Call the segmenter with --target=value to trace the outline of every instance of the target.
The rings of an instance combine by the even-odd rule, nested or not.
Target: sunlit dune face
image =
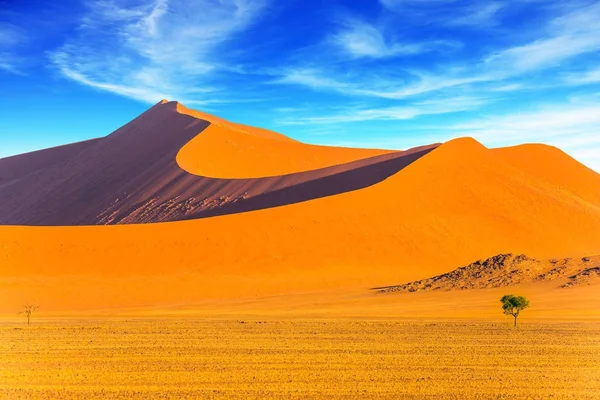
[[[295,141],[274,132],[229,122],[207,114],[188,109],[178,103],[177,112],[212,122],[210,126],[184,146],[178,153],[177,162],[182,168],[191,173],[203,176],[228,179],[255,178],[289,174],[317,169],[350,162],[392,152],[388,150],[378,150],[310,145]]]

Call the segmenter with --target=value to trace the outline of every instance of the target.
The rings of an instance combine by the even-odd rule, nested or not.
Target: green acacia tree
[[[512,315],[514,318],[514,326],[517,327],[517,318],[520,312],[529,306],[529,300],[522,296],[515,296],[511,294],[507,295],[504,295],[500,300],[502,304],[503,313],[507,315]]]

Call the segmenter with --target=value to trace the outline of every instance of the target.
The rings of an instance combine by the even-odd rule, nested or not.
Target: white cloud
[[[19,28],[12,24],[0,22],[0,70],[16,74],[22,74],[20,67],[23,61],[17,52],[22,45],[27,42],[27,35]]]
[[[363,121],[402,120],[412,119],[423,115],[444,114],[470,110],[477,108],[483,104],[487,103],[487,99],[464,96],[463,97],[443,98],[425,100],[412,103],[406,106],[363,109],[352,109],[339,113],[327,115],[290,118],[282,121],[281,124],[296,125],[331,124],[357,122]]]
[[[319,70],[308,68],[295,68],[290,69],[277,79],[271,83],[296,84],[310,87],[314,89],[330,89],[345,93],[351,93],[354,89],[352,84],[347,82],[341,82],[334,79],[323,76]]]
[[[508,92],[515,91],[523,89],[526,86],[520,83],[509,83],[507,84],[506,84],[494,87],[490,87],[489,90],[499,92]]]
[[[600,30],[586,35],[563,35],[550,38],[537,40],[531,43],[506,49],[490,56],[483,62],[491,69],[497,71],[504,71],[505,76],[512,76],[535,70],[546,69],[556,66],[561,62],[569,58],[600,49]]]
[[[437,48],[453,48],[457,46],[457,43],[442,40],[429,42],[402,43],[386,37],[382,29],[368,23],[355,18],[346,18],[342,24],[342,28],[329,39],[330,42],[351,56],[357,58],[363,57],[378,58],[384,58],[405,55],[412,55],[431,51]]]
[[[547,69],[558,65],[562,62],[576,56],[600,50],[600,1],[586,7],[581,7],[554,18],[546,27],[540,38],[532,42],[498,51],[485,59],[484,64],[489,68],[496,71],[503,71],[504,75],[512,76],[536,70]]]
[[[332,90],[344,94],[356,96],[364,96],[388,99],[400,99],[436,91],[448,88],[489,81],[494,78],[485,75],[466,77],[457,77],[419,73],[415,72],[411,77],[419,80],[415,83],[405,84],[403,80],[397,77],[388,80],[380,78],[371,80],[366,77],[358,77],[354,80],[341,81],[333,77],[327,77],[335,74],[327,74],[317,69],[291,69],[273,83],[281,83],[302,85],[318,90]]]
[[[242,0],[203,0],[192,2],[168,0],[139,1],[111,0],[97,0],[90,3],[89,11],[81,22],[77,36],[59,49],[49,54],[51,61],[64,76],[85,85],[151,103],[163,98],[185,99],[188,95],[218,90],[213,84],[208,84],[208,74],[225,71],[230,67],[219,48],[234,36],[253,24],[264,7],[264,1]]]
[[[408,14],[426,16],[430,22],[440,25],[469,27],[488,28],[497,24],[497,14],[504,8],[510,5],[507,1],[475,1],[441,0],[379,0],[380,4],[386,9],[394,12],[401,16]]]
[[[23,73],[16,67],[19,63],[19,59],[15,57],[12,53],[6,52],[0,52],[0,70],[1,70],[19,75]]]
[[[572,74],[566,77],[565,81],[568,83],[577,85],[586,84],[600,83],[600,67],[592,69],[580,74]]]
[[[409,6],[429,6],[442,4],[455,3],[460,0],[379,0],[379,3],[383,6],[391,10],[400,10],[404,7]]]
[[[438,91],[444,89],[489,81],[491,78],[485,75],[466,77],[440,76],[421,74],[419,83],[399,88],[379,89],[365,89],[359,90],[359,93],[371,96],[390,99],[401,99],[406,97],[418,95],[430,92]]]
[[[481,4],[470,5],[459,11],[459,15],[454,16],[445,16],[445,22],[447,25],[460,26],[465,26],[482,27],[487,28],[496,24],[497,23],[496,19],[498,12],[504,8],[506,4],[499,2],[485,2]]]
[[[8,47],[13,46],[17,44],[22,41],[23,34],[17,27],[11,24],[7,23],[0,22],[0,46],[4,47]]]
[[[399,99],[442,90],[492,82],[501,82],[527,74],[538,73],[559,66],[579,56],[600,50],[600,18],[594,18],[600,14],[600,1],[586,7],[572,8],[550,19],[538,32],[538,38],[527,43],[503,48],[470,63],[458,67],[454,64],[444,66],[438,65],[422,71],[410,70],[413,80],[398,79],[398,69],[378,72],[377,79],[372,79],[366,74],[337,73],[330,66],[318,68],[304,69],[291,68],[283,72],[283,77],[276,82],[302,85],[321,90],[330,90],[349,95],[393,99]],[[417,44],[400,46],[384,38],[380,31],[369,25],[356,22],[352,29],[337,37],[338,44],[356,57],[388,57],[402,51],[424,51],[423,44]],[[467,24],[493,14],[504,5],[494,2],[485,6],[478,5],[481,15],[474,14],[471,21],[452,19],[458,23]],[[526,87],[513,85],[500,85],[496,91],[515,91]],[[563,84],[559,80],[545,81],[545,87]],[[584,78],[590,80],[595,81],[596,75],[592,74]],[[403,2],[389,2],[397,7]],[[419,81],[414,82],[415,76]]]

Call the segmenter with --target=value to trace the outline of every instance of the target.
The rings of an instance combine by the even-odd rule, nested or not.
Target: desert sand
[[[469,137],[405,151],[349,149],[307,145],[269,131],[233,123],[185,108],[177,102],[161,102],[108,137],[0,160],[0,232],[0,312],[13,313],[27,300],[39,303],[46,312],[151,307],[164,308],[207,302],[284,298],[316,294],[316,302],[340,291],[356,297],[378,296],[369,289],[425,279],[500,253],[522,254],[538,259],[594,256],[600,254],[600,176],[556,148],[538,144],[491,150]],[[332,300],[332,304],[346,304],[346,300]]]
[[[0,372],[0,397],[12,399],[81,399],[92,398],[115,399],[149,398],[164,399],[342,399],[365,398],[388,399],[522,399],[596,399],[600,386],[600,342],[598,323],[525,323],[517,330],[504,323],[464,321],[345,320],[327,319],[312,320],[246,319],[200,319],[191,318],[46,319],[28,327],[12,322],[0,322]]]
[[[163,100],[137,118],[106,137],[0,160],[0,354],[0,397],[15,399],[48,398],[378,398],[397,399],[596,398],[600,387],[600,176],[558,149],[538,143],[490,150],[470,137],[401,151],[354,149],[303,144],[275,132],[236,123]],[[501,311],[499,298],[509,293],[527,296],[532,305],[521,313],[518,328]],[[18,312],[26,302],[37,304],[30,327]]]

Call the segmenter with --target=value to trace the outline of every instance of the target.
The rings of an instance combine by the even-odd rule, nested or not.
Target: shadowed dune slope
[[[160,222],[199,218],[284,205],[363,188],[387,178],[436,147],[432,145],[401,152],[377,151],[305,145],[275,133],[241,126],[185,109],[176,102],[161,102],[128,124],[102,139],[15,157],[2,161],[7,176],[0,180],[0,225],[94,225]],[[273,176],[238,179],[209,178],[195,175],[205,169],[189,167],[193,160],[203,160],[199,165],[211,165],[210,172],[217,176],[223,167],[223,175],[231,175],[231,171],[252,171]],[[278,165],[287,170],[298,168],[305,171],[279,175]],[[238,150],[231,154],[230,145]],[[262,167],[253,170],[255,164]]]
[[[83,150],[94,145],[100,139],[94,139],[86,141],[37,151],[29,153],[0,159],[0,185],[9,183],[14,180],[20,179],[34,172],[44,169],[49,169],[58,166],[67,159],[74,157]]]
[[[360,290],[422,279],[452,270],[459,266],[500,253],[526,254],[537,259],[580,257],[600,253],[600,204],[587,195],[579,180],[565,180],[559,185],[554,177],[540,178],[541,168],[529,170],[468,137],[448,142],[434,149],[380,182],[361,189],[272,208],[165,224],[75,227],[34,227],[8,226],[0,228],[0,258],[4,261],[0,270],[0,310],[13,310],[26,300],[37,301],[47,309],[92,309],[152,305],[191,304],[209,299],[249,298],[307,292],[329,292],[339,289]],[[553,162],[571,166],[571,174],[588,170],[560,151],[552,158]],[[548,162],[543,156],[532,160],[541,163]]]

